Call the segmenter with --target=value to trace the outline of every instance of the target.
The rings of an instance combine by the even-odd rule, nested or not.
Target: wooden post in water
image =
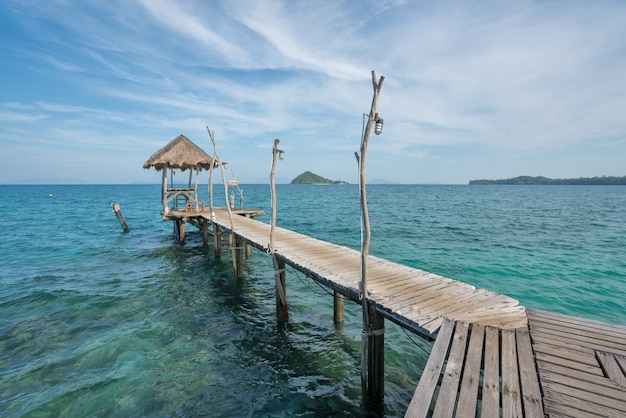
[[[129,232],[129,228],[128,227],[121,211],[120,204],[114,202],[110,204],[118,220],[124,231],[124,232],[128,233]]]
[[[286,296],[285,285],[285,265],[284,261],[277,258],[275,254],[273,254],[272,257],[276,280],[276,309],[277,319],[280,321],[288,321],[288,308]]]
[[[367,351],[368,355],[367,362],[368,367],[367,374],[367,405],[376,415],[381,415],[383,411],[384,389],[384,317],[374,310],[374,304],[368,302],[368,320]]]
[[[340,293],[334,290],[334,324],[342,324],[344,321],[344,296]]]
[[[215,224],[213,224],[213,232],[214,240],[215,254],[218,258],[221,254],[221,240],[222,232],[220,227]]]
[[[209,222],[207,219],[201,218],[201,222],[203,237],[203,244],[207,244],[208,242],[208,237],[209,233],[208,226]]]
[[[233,259],[234,273],[236,278],[242,278],[243,276],[244,255],[243,246],[243,242],[240,237],[236,236],[234,238],[233,254],[234,260]]]
[[[184,242],[185,236],[185,222],[184,218],[177,218],[175,222],[176,227],[177,235],[179,242]]]

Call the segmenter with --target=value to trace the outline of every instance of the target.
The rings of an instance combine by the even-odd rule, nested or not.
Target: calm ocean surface
[[[183,246],[174,239],[171,223],[160,221],[160,185],[66,186],[1,186],[0,295],[0,417],[167,417],[364,416],[360,403],[360,306],[346,301],[346,322],[340,330],[333,325],[332,297],[322,288],[288,267],[287,286],[291,317],[287,325],[279,328],[275,319],[274,281],[270,257],[257,251],[246,262],[244,280],[234,280],[228,250],[218,259],[192,226]],[[370,254],[512,296],[527,306],[626,325],[626,186],[449,186],[369,185],[368,198],[372,230]],[[278,185],[277,225],[359,250],[360,243],[358,186]],[[432,346],[387,321],[385,414],[389,417],[403,416]],[[270,185],[244,185],[245,206],[263,208],[269,215],[257,219],[270,223]],[[109,205],[118,201],[131,231],[125,235]],[[223,188],[216,186],[216,205],[223,205]],[[208,201],[206,186],[202,187],[202,199]]]

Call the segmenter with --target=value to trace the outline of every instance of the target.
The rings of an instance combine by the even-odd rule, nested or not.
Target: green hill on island
[[[607,176],[588,178],[556,179],[552,179],[541,176],[534,177],[530,176],[520,176],[508,179],[492,180],[472,180],[468,183],[471,185],[626,185],[626,176],[622,177]]]
[[[349,184],[345,181],[334,181],[323,177],[313,173],[309,171],[307,171],[294,178],[291,182],[291,184]]]

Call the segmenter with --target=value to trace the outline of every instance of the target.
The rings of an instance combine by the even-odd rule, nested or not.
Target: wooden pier
[[[370,399],[381,400],[384,386],[384,319],[388,319],[404,328],[435,341],[431,354],[406,413],[406,417],[475,417],[542,417],[547,416],[596,417],[626,417],[626,327],[525,308],[512,298],[420,270],[400,265],[370,255],[367,259],[370,332],[368,362],[368,385],[373,393]],[[335,292],[335,319],[342,320],[343,297],[359,303],[360,253],[355,250],[319,240],[282,228],[275,228],[273,250],[284,282],[284,266],[288,265]],[[167,219],[191,223],[218,236],[222,233],[231,234],[234,247],[241,248],[242,243],[267,253],[271,225],[254,220],[251,216],[232,216],[223,208],[215,208],[213,214],[206,212],[188,213],[172,211]],[[286,309],[286,300],[280,301],[277,293],[277,310]],[[233,252],[234,259],[242,254]]]

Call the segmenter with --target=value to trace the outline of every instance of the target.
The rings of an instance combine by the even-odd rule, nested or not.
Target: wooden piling
[[[233,255],[232,253],[233,258],[233,262],[234,272],[236,278],[242,278],[243,276],[244,253],[243,250],[243,241],[237,236],[233,237],[234,246],[232,247]]]
[[[285,263],[283,260],[279,260],[274,254],[272,257],[275,276],[276,282],[276,309],[277,319],[280,321],[288,321],[288,307],[285,288]]]
[[[208,237],[209,233],[208,226],[209,222],[208,220],[203,218],[201,221],[201,224],[203,236],[203,244],[205,244],[205,246],[208,242]]]
[[[367,377],[367,405],[370,410],[376,413],[382,413],[384,407],[383,403],[384,397],[384,317],[377,312],[373,303],[368,303],[368,326],[369,330],[367,334],[367,366],[368,370]]]
[[[222,233],[221,228],[217,225],[213,225],[214,248],[215,246],[215,256],[218,257],[221,255],[221,237]]]
[[[344,321],[344,296],[340,293],[334,290],[334,324],[342,324]]]
[[[175,228],[177,232],[177,236],[180,243],[184,242],[185,236],[185,219],[183,218],[181,219],[177,219],[175,223]]]
[[[118,220],[124,231],[124,232],[128,233],[129,229],[121,211],[120,204],[114,202],[110,204]]]

